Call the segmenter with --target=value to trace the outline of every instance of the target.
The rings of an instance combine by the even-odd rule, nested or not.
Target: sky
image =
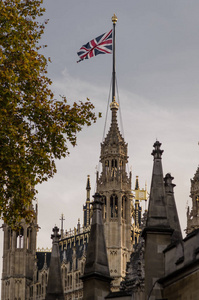
[[[57,162],[57,172],[54,178],[38,187],[38,219],[39,229],[37,246],[41,248],[51,247],[51,232],[55,224],[60,228],[60,215],[64,214],[64,229],[74,228],[77,224],[79,218],[82,225],[83,217],[82,209],[86,199],[86,185],[87,175],[91,175],[91,195],[95,194],[96,169],[99,163],[100,145],[102,141],[112,72],[112,54],[100,55],[76,64],[78,59],[77,52],[82,45],[112,28],[111,16],[115,13],[118,18],[116,26],[116,73],[118,88],[118,95],[117,100],[120,104],[125,140],[128,144],[129,168],[132,172],[132,188],[134,188],[136,175],[139,175],[140,187],[144,188],[146,181],[149,192],[153,162],[151,154],[156,139],[162,143],[163,154],[162,159],[164,176],[169,172],[174,178],[176,203],[183,232],[186,227],[186,211],[187,205],[191,205],[190,192],[190,180],[194,175],[199,163],[199,135],[198,131],[199,125],[198,113],[199,109],[199,40],[198,36],[199,20],[199,0],[168,0],[164,1],[156,0],[98,0],[72,0],[44,0],[45,14],[41,20],[50,19],[40,43],[49,47],[42,49],[42,54],[51,58],[52,62],[48,67],[48,77],[52,79],[52,89],[57,99],[61,95],[65,95],[69,103],[80,100],[84,101],[88,97],[95,106],[96,113],[102,112],[102,118],[90,127],[84,128],[82,132],[78,134],[77,147],[70,147],[70,155]],[[1,230],[1,242],[0,257],[2,257],[3,235]],[[110,113],[109,111],[106,132],[110,123]]]

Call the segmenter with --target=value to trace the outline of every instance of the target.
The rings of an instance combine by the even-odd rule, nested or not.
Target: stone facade
[[[29,224],[22,222],[20,231],[13,231],[5,224],[3,225],[4,235],[3,261],[2,280],[2,291],[1,300],[28,300],[31,296],[31,291],[30,287],[33,281],[34,272],[33,271],[35,262],[36,250],[36,239],[38,227],[37,222],[37,209],[35,212],[35,219]]]
[[[132,200],[133,196],[131,190],[131,173],[127,175],[126,166],[128,161],[127,146],[119,130],[117,122],[117,115],[118,105],[116,102],[112,102],[111,107],[112,115],[112,119],[109,131],[104,141],[101,145],[101,152],[100,161],[102,164],[102,170],[101,174],[97,175],[97,192],[101,194],[104,202],[103,213],[106,243],[108,255],[110,274],[114,278],[113,289],[118,290],[120,285],[120,283],[125,276],[126,268],[126,264],[130,257],[133,247],[133,243],[131,237],[132,213]]]

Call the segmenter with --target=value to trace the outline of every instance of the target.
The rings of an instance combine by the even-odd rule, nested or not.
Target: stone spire
[[[188,234],[199,227],[199,165],[195,173],[193,179],[191,179],[191,183],[190,196],[192,200],[192,205],[191,212],[189,207],[188,206],[187,215],[187,226],[186,233]]]
[[[108,134],[107,135],[102,145],[102,148],[106,147],[107,145],[118,146],[121,144],[121,146],[126,146],[126,151],[127,149],[127,145],[124,140],[119,130],[117,118],[117,113],[119,106],[119,105],[115,100],[110,104],[110,108],[112,112],[112,116],[111,123]]]
[[[139,183],[138,176],[136,176],[135,189],[135,190],[139,190]]]
[[[177,211],[176,206],[174,195],[174,190],[175,184],[172,183],[172,180],[175,178],[170,175],[172,174],[167,173],[164,179],[165,185],[166,198],[167,206],[167,214],[169,221],[170,227],[175,230],[174,231],[172,235],[171,240],[173,242],[177,242],[182,241],[182,236],[181,229],[180,225]]]
[[[90,181],[90,175],[88,175],[87,178],[86,189],[87,193],[86,202],[84,206],[83,207],[83,216],[84,220],[83,225],[84,227],[88,227],[90,224],[90,192],[91,188]]]
[[[152,299],[162,299],[162,293],[161,289],[158,285],[154,285],[157,279],[163,277],[165,273],[164,256],[163,250],[171,243],[171,237],[174,230],[170,228],[169,220],[167,216],[167,203],[164,183],[161,157],[163,152],[160,148],[161,144],[158,140],[154,144],[154,149],[152,153],[154,157],[154,162],[152,174],[151,188],[149,201],[149,205],[146,226],[143,231],[142,235],[145,240],[145,299],[149,299],[150,295]]]
[[[153,149],[152,154],[154,157],[154,162],[152,176],[151,188],[150,195],[148,213],[146,227],[162,227],[169,228],[169,224],[167,216],[166,205],[166,199],[164,183],[163,176],[162,162],[161,157],[163,152],[164,151],[160,149],[161,145],[161,142],[157,141],[153,144],[154,150]]]
[[[52,241],[53,239],[52,246],[51,260],[50,263],[49,272],[47,288],[47,292],[45,300],[64,300],[64,296],[62,283],[61,270],[61,266],[59,249],[59,245],[58,245],[60,237],[62,237],[58,234],[59,230],[59,229],[56,225],[53,229],[53,234],[51,235]]]
[[[84,274],[81,279],[83,280],[83,300],[91,300],[103,299],[110,291],[110,285],[111,279],[109,271],[108,262],[104,232],[104,226],[102,220],[102,202],[101,197],[97,192],[94,196],[93,209],[93,214],[90,235],[87,252]]]
[[[89,193],[88,195],[87,193],[87,199],[88,197],[90,200],[90,192],[91,188],[90,181],[90,175],[88,175],[87,178],[87,183],[86,188],[87,192],[88,194]]]
[[[117,113],[119,105],[114,99],[110,106],[112,113],[112,117],[110,127],[108,132],[101,146],[101,150],[100,161],[102,164],[102,172],[99,179],[97,177],[97,189],[101,184],[105,184],[114,181],[116,185],[116,182],[122,182],[122,184],[127,183],[129,189],[131,189],[130,184],[131,178],[127,176],[126,170],[126,166],[128,162],[127,148],[127,144],[121,134],[118,126],[117,117]],[[101,189],[97,190],[100,191]]]

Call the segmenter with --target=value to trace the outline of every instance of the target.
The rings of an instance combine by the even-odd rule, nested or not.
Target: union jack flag
[[[83,45],[77,53],[80,58],[79,62],[85,59],[87,59],[97,55],[100,54],[112,53],[112,30],[110,30],[110,31],[101,35],[87,43],[88,44]]]

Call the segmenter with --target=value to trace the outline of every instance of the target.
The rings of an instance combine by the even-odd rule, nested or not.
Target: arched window
[[[126,219],[126,211],[127,207],[126,206],[127,202],[127,198],[128,197],[124,196],[122,198],[122,218]]]
[[[23,248],[24,238],[24,231],[22,227],[17,234],[17,248]]]
[[[114,177],[116,176],[117,166],[117,160],[116,159],[112,159],[111,164],[111,176]]]
[[[102,199],[103,201],[103,210],[102,215],[103,213],[103,218],[106,219],[107,209],[106,202],[106,198],[104,195]]]
[[[12,245],[12,239],[13,233],[11,229],[8,229],[8,240],[7,249],[11,249]]]
[[[112,159],[112,168],[117,168],[117,160],[116,159]]]
[[[32,230],[30,226],[27,230],[27,249],[31,250],[31,244]]]
[[[112,196],[111,194],[110,200],[111,216],[111,218],[118,217],[118,199],[117,195],[113,194]]]

